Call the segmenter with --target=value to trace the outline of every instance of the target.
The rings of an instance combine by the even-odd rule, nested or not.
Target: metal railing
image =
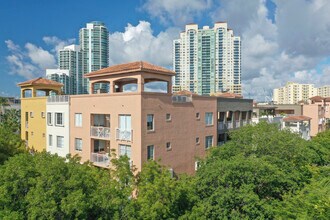
[[[218,125],[218,130],[224,130],[225,126],[224,127],[224,122],[219,122]]]
[[[132,142],[133,132],[133,130],[123,130],[119,128],[117,128],[116,131],[116,140],[119,140],[128,141]]]
[[[235,124],[235,128],[239,128],[241,126],[240,121],[236,121]]]
[[[99,153],[91,153],[91,162],[95,163],[93,164],[95,165],[104,167],[108,167],[110,164],[110,158],[108,154],[107,153],[103,154]]]
[[[107,127],[91,126],[91,134],[89,134],[93,137],[108,139],[110,138],[110,129],[111,128]]]
[[[247,120],[243,120],[242,123],[243,126],[247,125]]]
[[[65,102],[69,102],[69,95],[58,95],[54,96],[48,96],[47,98],[47,102],[52,103]]]
[[[231,122],[227,122],[227,129],[232,129],[233,127],[233,123]]]

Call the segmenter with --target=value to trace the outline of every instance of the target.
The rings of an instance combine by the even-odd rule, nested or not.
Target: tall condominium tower
[[[173,69],[176,73],[173,89],[175,91],[186,90],[197,93],[201,95],[206,95],[218,92],[230,92],[238,94],[241,94],[242,90],[241,85],[241,42],[240,37],[234,35],[232,30],[227,28],[227,23],[223,22],[217,22],[212,29],[205,25],[202,29],[198,29],[198,24],[190,24],[186,25],[185,30],[180,35],[180,39],[174,40],[173,43]]]
[[[104,23],[96,21],[93,22],[89,23],[88,22],[85,28],[80,29],[79,37],[82,55],[82,74],[84,74],[108,67],[109,63],[109,33]],[[83,79],[82,88],[82,93],[86,94],[90,91],[88,87],[89,85],[88,79]]]
[[[70,94],[70,75],[69,70],[51,69],[46,69],[46,78],[63,84],[63,86],[61,89],[63,94]]]
[[[82,57],[80,49],[80,46],[76,45],[71,45],[69,46],[64,47],[64,49],[59,50],[59,54],[58,61],[59,69],[64,70],[68,70],[69,72],[70,80],[68,93],[65,94],[82,94]]]
[[[292,82],[288,82],[284,87],[274,89],[273,94],[273,100],[275,104],[296,104],[300,101],[306,101],[310,98],[317,95],[318,91],[318,89],[314,87],[314,84],[301,84]]]

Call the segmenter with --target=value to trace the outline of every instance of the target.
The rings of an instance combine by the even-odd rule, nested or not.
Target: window
[[[166,121],[171,121],[171,114],[167,113],[166,116]]]
[[[49,135],[49,141],[48,139],[49,145],[49,146],[53,146],[53,136],[51,135]]]
[[[47,114],[47,123],[48,125],[52,125],[52,114],[53,113],[49,112]]]
[[[45,133],[42,133],[42,137],[45,138]]]
[[[63,113],[55,113],[55,125],[58,126],[63,126]]]
[[[57,136],[57,147],[59,148],[63,148],[64,146],[64,137],[62,136]]]
[[[166,150],[171,150],[172,149],[171,146],[171,142],[167,142],[166,145]]]
[[[130,160],[131,158],[131,145],[124,145],[120,144],[119,147],[119,156],[123,156],[126,155]]]
[[[45,112],[41,112],[41,117],[44,118],[45,118]]]
[[[198,137],[196,137],[196,144],[200,144],[200,138]]]
[[[198,111],[196,114],[196,119],[200,119],[200,113]]]
[[[82,151],[82,139],[80,138],[75,138],[75,150],[78,151]]]
[[[154,115],[152,114],[148,114],[147,117],[147,130],[149,131],[153,131],[154,129]]]
[[[75,113],[75,126],[78,127],[82,127],[82,114],[80,113]]]
[[[147,159],[150,160],[154,160],[154,145],[151,145],[147,146]]]
[[[206,136],[205,139],[205,147],[206,149],[210,148],[213,144],[213,136]]]
[[[213,125],[213,113],[212,112],[208,112],[206,113],[205,114],[205,121],[206,125]]]
[[[30,112],[30,117],[33,118],[34,117],[34,113],[32,112]]]

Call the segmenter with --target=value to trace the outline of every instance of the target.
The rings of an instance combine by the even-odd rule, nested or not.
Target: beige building
[[[321,87],[320,87],[316,90],[318,90],[318,94],[316,95],[323,97],[330,97],[330,85],[326,85]]]
[[[292,82],[288,82],[284,87],[274,89],[273,94],[273,100],[275,104],[298,104],[299,101],[306,101],[311,97],[316,96],[318,91],[314,86],[314,84],[301,84]]]
[[[227,139],[226,134],[230,129],[234,129],[249,123],[252,115],[252,100],[237,98],[228,98],[213,96],[201,96],[185,91],[172,94],[172,78],[175,72],[144,62],[133,62],[109,67],[86,75],[90,82],[90,95],[70,95],[70,154],[78,154],[85,161],[90,160],[96,165],[104,167],[111,166],[110,157],[112,150],[118,155],[127,155],[139,171],[147,160],[160,160],[161,164],[168,166],[175,173],[194,173],[198,159],[205,157],[210,147],[220,145]],[[108,91],[94,90],[98,83],[108,84]]]

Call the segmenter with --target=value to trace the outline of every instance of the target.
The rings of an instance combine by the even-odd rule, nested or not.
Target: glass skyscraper
[[[238,94],[241,94],[241,42],[240,37],[234,36],[233,31],[227,28],[227,23],[223,22],[217,22],[212,29],[205,25],[202,29],[198,29],[198,24],[190,24],[186,25],[185,31],[181,32],[180,39],[174,40],[173,45],[173,69],[176,73],[173,84],[173,91],[187,90],[202,95],[207,95],[218,92],[230,92]]]

